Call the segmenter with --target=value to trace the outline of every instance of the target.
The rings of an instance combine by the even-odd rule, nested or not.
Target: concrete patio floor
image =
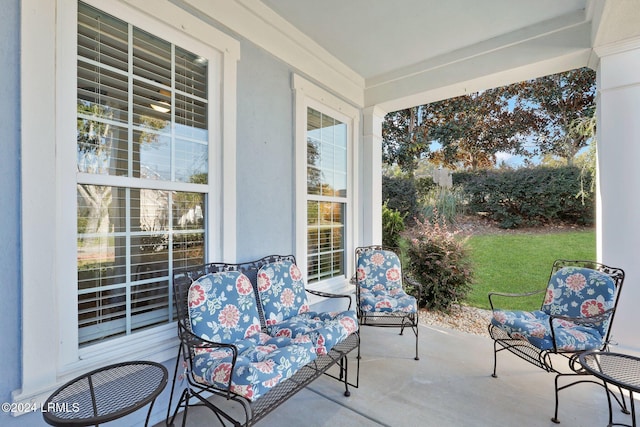
[[[363,327],[361,331],[362,358],[360,368],[360,387],[351,389],[351,397],[343,397],[343,386],[330,378],[321,377],[258,423],[258,427],[304,426],[308,427],[403,426],[556,426],[551,420],[554,410],[554,376],[532,366],[509,353],[503,352],[498,355],[498,379],[491,378],[493,342],[488,338],[458,331],[427,326],[420,326],[420,361],[413,360],[413,334],[399,336],[397,329]],[[592,384],[581,384],[560,392],[559,418],[562,426],[606,426],[608,422],[607,400],[603,388]],[[212,413],[207,408],[194,408],[189,410],[187,426],[219,425]],[[631,418],[614,407],[614,422],[631,423]],[[355,359],[350,364],[350,375],[355,374]],[[174,425],[181,425],[180,415]]]

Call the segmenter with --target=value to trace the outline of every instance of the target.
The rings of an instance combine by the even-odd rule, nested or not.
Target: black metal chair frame
[[[356,287],[356,300],[358,321],[360,326],[391,327],[400,328],[400,335],[403,335],[405,327],[410,327],[415,336],[415,360],[419,360],[419,350],[418,346],[419,338],[419,306],[415,313],[393,312],[366,312],[360,309],[360,287],[356,274],[352,280]],[[398,250],[380,245],[371,245],[369,246],[359,247],[355,249],[356,267],[360,255],[367,251],[376,250],[382,250],[394,252],[400,259]],[[417,305],[420,303],[422,292],[422,284],[413,279],[406,274],[404,270],[404,266],[401,266],[403,273],[402,283],[403,289],[407,292],[406,285],[408,284],[418,289]]]
[[[578,362],[578,357],[585,351],[563,351],[557,349],[553,326],[551,328],[554,347],[547,350],[541,350],[525,340],[511,338],[506,332],[490,323],[488,328],[490,336],[494,341],[494,363],[492,377],[497,378],[497,353],[506,350],[547,372],[555,373],[555,408],[554,415],[551,420],[555,423],[559,423],[558,414],[559,401],[558,392],[577,384],[589,382],[607,387],[605,383],[596,381],[592,379],[584,379],[584,375],[588,374]],[[611,342],[611,330],[625,275],[622,269],[608,266],[597,262],[577,260],[556,260],[552,267],[549,278],[556,272],[564,267],[573,266],[592,269],[604,273],[613,279],[616,290],[616,294],[613,308],[597,316],[574,318],[551,314],[549,322],[553,325],[553,319],[565,319],[575,323],[590,324],[602,322],[608,318],[609,326],[601,347],[598,351],[607,351]],[[489,293],[489,300],[492,311],[496,309],[496,298],[510,298],[527,297],[542,293],[543,301],[547,288],[536,291],[516,294],[495,292]],[[582,378],[559,387],[559,379],[565,377]],[[554,358],[569,368],[571,372],[558,370],[553,362]],[[624,413],[628,413],[624,397],[621,393],[621,399],[614,395]]]
[[[357,348],[359,353],[360,340],[359,333],[355,332],[339,343],[327,354],[319,356],[313,361],[301,368],[291,377],[281,382],[253,402],[230,391],[230,384],[225,388],[219,388],[197,381],[191,371],[196,349],[207,348],[230,348],[234,355],[232,369],[235,369],[237,350],[234,345],[203,340],[191,332],[189,314],[187,306],[189,287],[194,280],[206,274],[224,271],[240,271],[248,277],[254,287],[262,330],[266,332],[266,323],[257,288],[257,275],[259,268],[269,263],[286,260],[296,263],[293,255],[271,255],[260,259],[239,264],[213,263],[177,270],[173,277],[174,299],[180,343],[166,419],[167,425],[172,425],[180,409],[184,408],[182,425],[185,426],[189,406],[204,406],[210,409],[216,416],[221,425],[251,426],[275,409],[285,401],[317,378],[324,374],[343,383],[345,388],[344,395],[350,396],[349,386],[359,387],[359,359],[357,362],[355,383],[348,380],[348,354]],[[211,402],[210,395],[219,396],[229,401],[237,402],[243,410],[242,419],[237,419],[222,407]],[[181,394],[175,410],[171,413],[174,390],[182,374],[179,370],[180,364],[184,364],[184,377],[188,383]],[[352,298],[347,295],[331,294],[307,289],[308,293],[327,298],[347,298],[349,310]],[[338,366],[338,373],[328,372],[333,366]],[[195,398],[196,404],[190,403]]]

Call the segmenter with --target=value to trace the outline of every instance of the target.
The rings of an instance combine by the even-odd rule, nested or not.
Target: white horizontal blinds
[[[307,113],[307,247],[308,265],[307,270],[309,283],[344,275],[345,239],[345,215],[347,203],[347,125],[313,108],[308,108]]]
[[[175,70],[175,79],[174,83],[175,95],[174,101],[175,117],[175,139],[174,162],[175,169],[174,180],[182,182],[207,183],[207,158],[208,148],[207,143],[209,136],[207,90],[207,61],[203,58],[193,54],[179,47],[176,47],[174,64]]]
[[[77,182],[78,321],[80,346],[128,334],[173,321],[171,283],[173,268],[204,263],[205,222],[208,175],[208,103],[207,60],[85,4],[78,3]]]
[[[78,171],[83,172],[124,176],[128,176],[128,142],[126,125],[128,121],[128,24],[80,5],[78,16],[78,65],[77,70],[78,90]]]

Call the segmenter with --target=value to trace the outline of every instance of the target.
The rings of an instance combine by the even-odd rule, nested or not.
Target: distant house
[[[640,297],[638,252],[640,159],[640,3],[629,0],[541,0],[533,2],[409,0],[399,8],[398,2],[278,0],[4,0],[0,14],[1,89],[0,226],[2,289],[0,320],[4,334],[0,370],[0,401],[17,403],[40,402],[56,387],[85,371],[118,361],[146,358],[173,366],[177,349],[176,329],[170,299],[171,274],[176,267],[214,261],[248,261],[271,253],[294,254],[311,288],[349,293],[355,247],[381,242],[381,179],[382,123],[385,113],[484,89],[584,66],[598,70],[599,157],[598,259],[628,271],[614,334],[622,349],[640,351],[635,303]],[[1,426],[41,424],[40,412],[21,415],[0,413]],[[153,412],[153,423],[162,420],[167,390]]]

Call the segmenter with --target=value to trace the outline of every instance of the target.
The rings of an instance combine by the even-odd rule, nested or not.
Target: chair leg
[[[558,418],[559,400],[559,392],[572,386],[582,383],[592,383],[604,387],[607,396],[609,412],[609,425],[612,425],[612,415],[611,396],[614,397],[620,406],[623,412],[625,412],[626,404],[623,396],[621,393],[622,403],[618,398],[607,386],[606,382],[599,382],[593,379],[593,377],[583,373],[558,373],[555,378],[555,406],[554,417],[550,420],[558,425],[560,422]],[[558,385],[560,377],[564,377],[569,376],[580,378],[584,378],[569,383],[560,387]]]
[[[189,393],[189,389],[185,388],[182,393],[178,401],[178,403],[172,416],[168,415],[166,421],[166,426],[173,426],[176,417],[178,413],[184,402],[184,408],[182,426],[184,427],[186,424],[187,413],[188,407]],[[170,413],[171,407],[169,404],[168,410]]]
[[[182,343],[179,346],[176,362],[171,390],[169,397],[169,401],[167,409],[167,416],[165,421],[168,426],[173,424],[175,413],[170,422],[172,400],[178,376],[178,369],[181,361],[182,349]],[[182,400],[182,396],[178,404],[178,408],[180,405],[180,401]]]
[[[185,408],[183,414],[183,427],[186,425],[187,412],[190,405],[188,401],[192,398],[196,398],[199,402],[192,406],[204,406],[211,410],[215,415],[221,426],[225,426],[229,423],[235,427],[247,427],[251,424],[251,420],[248,405],[243,401],[236,399],[232,399],[236,402],[238,402],[244,411],[245,415],[245,421],[244,423],[233,418],[203,396],[201,392],[191,391],[190,388],[186,388],[184,392],[186,396]]]
[[[355,383],[352,383],[352,387],[353,385],[356,389],[357,388],[359,387],[359,383],[360,365],[360,358],[359,354],[360,350],[360,344],[358,344],[358,354],[356,366],[356,379]]]
[[[493,378],[497,378],[497,372],[496,374],[497,366],[497,341],[494,340],[493,346],[494,348],[494,356],[493,371],[492,376]]]
[[[555,378],[555,385],[554,389],[555,393],[555,406],[554,415],[552,419],[551,417],[551,421],[557,424],[561,423],[560,422],[558,418],[559,397],[558,394],[560,390],[559,391],[558,384],[558,380],[561,374],[557,374]]]
[[[415,342],[416,340],[415,347],[415,351],[416,351],[414,360],[420,360],[418,351],[419,333],[419,328],[417,322],[417,318],[415,326],[413,326],[415,335]]]
[[[343,372],[344,372],[344,381],[345,389],[344,396],[348,397],[351,395],[348,385],[349,387],[348,378],[348,360],[346,356],[342,356],[344,357],[340,360],[339,367],[340,365],[341,377]]]

